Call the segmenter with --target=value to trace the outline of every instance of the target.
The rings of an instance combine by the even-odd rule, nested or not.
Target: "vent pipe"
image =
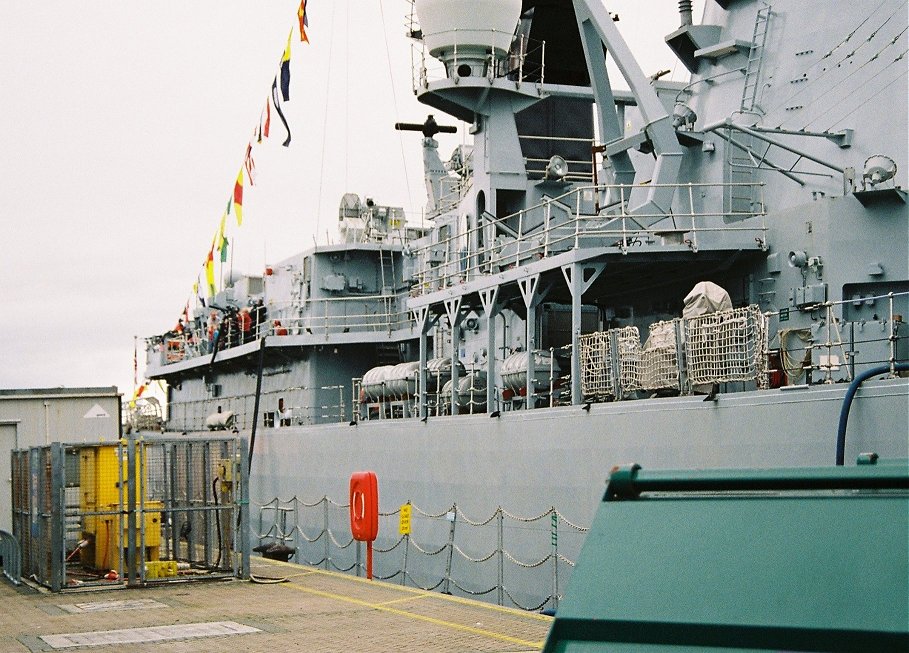
[[[692,0],[679,0],[679,10],[682,26],[693,25],[693,17]]]

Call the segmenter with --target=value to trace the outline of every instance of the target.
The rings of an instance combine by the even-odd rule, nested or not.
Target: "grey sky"
[[[295,26],[298,0],[210,0],[147,2],[1,0],[0,11],[0,81],[2,125],[0,144],[0,290],[4,314],[0,321],[0,387],[116,385],[128,396],[132,391],[133,335],[140,336],[140,384],[144,360],[142,337],[171,329],[190,295],[264,104],[290,29]],[[243,227],[228,219],[234,270],[257,273],[274,262],[333,236],[340,194],[349,191],[406,208],[416,218],[424,201],[419,135],[393,132],[394,121],[422,121],[429,111],[415,100],[411,90],[411,52],[402,30],[407,0],[372,0],[308,0],[310,46],[293,39],[291,102],[285,105],[294,140],[288,149],[275,137],[253,150],[258,172],[255,187],[245,186]],[[675,0],[614,0],[605,4],[622,18],[618,25],[647,75],[676,65],[662,38],[679,24]],[[446,159],[461,134],[442,141],[441,154]],[[283,128],[273,114],[272,129],[280,136]],[[695,4],[698,17],[704,0]]]

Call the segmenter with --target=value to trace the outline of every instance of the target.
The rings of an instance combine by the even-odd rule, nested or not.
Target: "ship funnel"
[[[520,15],[522,0],[416,0],[415,6],[425,45],[431,55],[444,63],[448,77],[453,78],[486,75],[490,61],[503,58],[509,51]]]
[[[682,26],[691,25],[693,24],[693,15],[692,0],[679,0],[679,11]]]

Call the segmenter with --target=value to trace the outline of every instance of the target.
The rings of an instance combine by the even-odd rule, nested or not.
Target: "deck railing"
[[[445,35],[451,44],[452,53],[447,65],[432,56],[425,44],[425,39],[414,44],[412,56],[412,88],[415,94],[426,89],[432,82],[450,78],[456,74],[462,61],[471,64],[476,63],[477,35],[478,30],[457,30],[436,34],[430,36],[440,36]],[[502,77],[518,84],[525,83],[542,84],[545,80],[546,46],[545,42],[532,39],[523,34],[512,36],[512,45],[508,55],[500,58],[489,55],[486,62],[485,78],[492,80]],[[487,30],[488,42],[487,51],[491,52],[497,49],[494,44],[502,38],[502,33],[495,30]],[[459,53],[460,43],[466,44]]]
[[[659,244],[686,246],[696,253],[700,241],[714,236],[731,235],[753,242],[755,247],[766,248],[765,208],[762,184],[747,184],[759,199],[746,212],[731,212],[720,209],[722,195],[731,184],[671,184],[677,201],[671,214],[644,214],[628,212],[630,202],[638,192],[647,192],[649,186],[597,185],[582,186],[501,218],[486,213],[472,226],[462,225],[447,235],[412,251],[419,264],[413,294],[420,295],[547,258],[569,250],[590,247],[613,247],[626,254],[641,246]],[[760,224],[743,224],[741,219],[760,216]]]
[[[248,331],[241,331],[237,323],[231,319],[218,325],[217,348],[222,350],[255,341],[262,337],[275,337],[304,335],[327,336],[334,334],[359,333],[377,334],[413,328],[413,322],[409,311],[405,308],[402,296],[392,292],[364,296],[309,299],[302,303],[286,302],[269,304],[269,318],[257,325],[253,323]],[[216,341],[212,329],[196,329],[191,323],[180,332],[147,339],[149,361],[165,365],[213,354]],[[292,311],[302,315],[288,317]]]

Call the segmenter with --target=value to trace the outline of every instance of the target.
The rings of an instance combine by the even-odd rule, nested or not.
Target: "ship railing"
[[[225,320],[219,324],[217,335],[207,330],[196,330],[187,325],[182,333],[147,338],[148,361],[156,365],[166,365],[201,356],[212,355],[215,345],[222,350],[255,341],[262,337],[302,335],[306,334],[323,335],[364,332],[369,333],[389,332],[412,328],[411,313],[402,307],[401,296],[393,293],[382,293],[349,297],[332,297],[306,300],[302,305],[298,302],[274,302],[269,305],[270,318],[259,324],[252,324],[247,332],[242,332],[234,320]]]
[[[367,296],[307,299],[301,311],[306,313],[297,317],[288,315],[300,311],[300,305],[294,302],[276,303],[271,305],[273,314],[283,316],[277,319],[280,325],[273,325],[270,335],[300,335],[305,334],[326,335],[336,333],[363,332],[387,332],[410,328],[412,323],[409,311],[402,309],[399,294],[381,294]]]
[[[149,359],[159,361],[164,364],[175,363],[198,355],[206,350],[208,345],[207,341],[200,338],[190,327],[186,327],[181,333],[171,333],[146,339],[147,352]]]
[[[451,44],[451,54],[446,64],[432,56],[423,39],[412,45],[412,90],[417,94],[427,89],[432,82],[448,79],[456,80],[461,77],[459,70],[462,64],[472,65],[477,62],[477,48],[484,45],[478,42],[477,35],[481,30],[470,29],[466,30],[452,30],[429,35],[443,37]],[[515,82],[519,88],[521,83],[543,84],[545,79],[546,42],[529,38],[526,34],[508,35],[504,38],[511,38],[511,48],[505,57],[497,57],[487,53],[485,58],[484,75],[488,80],[505,79]],[[495,52],[504,35],[502,31],[482,30],[487,37],[484,49],[488,52]]]
[[[890,366],[889,377],[894,379],[898,374],[895,365],[909,360],[909,327],[896,301],[909,299],[909,291],[882,294],[864,294],[848,299],[821,302],[796,309],[786,308],[765,312],[767,317],[776,321],[777,325],[774,354],[779,358],[780,372],[789,384],[820,382],[828,384],[843,380],[850,381],[857,376],[857,367],[869,368],[883,365]],[[885,301],[886,315],[883,319],[848,318],[847,312],[850,307],[872,306]],[[784,328],[784,323],[790,321],[792,310],[801,310],[821,318],[815,323],[819,326],[813,329],[801,327]]]
[[[190,324],[185,326],[180,333],[171,333],[146,339],[148,362],[158,365],[165,365],[212,354],[215,347],[222,350],[257,340],[259,337],[273,333],[271,323],[267,321],[257,325],[251,325],[249,331],[243,332],[234,320],[219,321],[217,329],[196,329]]]
[[[641,192],[647,192],[649,185],[585,185],[545,200],[511,215],[499,218],[485,212],[474,226],[462,225],[451,232],[437,232],[432,242],[413,250],[413,254],[419,262],[413,294],[421,295],[541,260],[573,249],[590,248],[614,248],[625,255],[644,246],[684,246],[697,253],[701,241],[710,246],[729,238],[736,238],[735,247],[741,249],[743,241],[761,249],[767,248],[763,184],[692,183],[665,185],[673,190],[676,199],[671,213],[630,213],[628,204]],[[729,186],[748,186],[757,199],[747,210],[732,212],[722,209],[722,197]],[[743,220],[754,217],[761,218],[757,225]]]
[[[596,144],[595,139],[572,136],[519,134],[519,141],[536,141],[550,144],[551,150],[558,151],[564,149],[577,150],[578,146],[573,144],[582,144],[587,151],[591,151]],[[574,182],[588,184],[596,183],[596,178],[594,173],[595,159],[591,157],[586,159],[566,159],[567,172],[560,181]],[[529,178],[539,180],[545,179],[547,174],[547,168],[552,158],[525,157],[525,166]]]
[[[277,428],[293,426],[346,422],[350,420],[348,397],[349,386],[341,384],[319,386],[287,385],[279,389],[261,391],[258,425],[264,428]],[[222,385],[209,386],[208,396],[198,399],[173,401],[168,405],[167,431],[189,432],[206,430],[206,419],[216,403],[224,413],[232,413],[229,429],[247,430],[252,427],[255,404],[255,392],[232,394],[225,393]]]
[[[546,607],[557,608],[589,527],[571,521],[554,506],[533,515],[518,515],[501,506],[484,516],[468,515],[456,503],[437,510],[427,510],[409,501],[400,506],[380,512],[379,537],[373,545],[374,578],[420,589],[471,597],[528,611],[538,611]],[[360,543],[349,535],[349,504],[325,496],[313,501],[306,501],[295,496],[289,499],[276,498],[258,505],[258,551],[276,543],[292,549],[294,562],[359,576],[365,575],[365,556]],[[410,531],[399,535],[402,512],[410,516]]]
[[[534,377],[528,384],[526,373],[515,374],[510,372],[507,379],[503,378],[503,387],[495,386],[496,410],[513,411],[528,408],[539,408],[552,407],[570,404],[570,365],[564,365],[570,359],[572,346],[568,344],[562,346],[536,350],[535,355],[548,353],[541,364],[536,365]],[[499,369],[501,373],[505,361],[501,361]]]
[[[441,191],[436,210],[428,215],[439,215],[457,207],[463,198],[472,186],[472,177],[464,178],[460,177],[445,177],[440,180]]]

